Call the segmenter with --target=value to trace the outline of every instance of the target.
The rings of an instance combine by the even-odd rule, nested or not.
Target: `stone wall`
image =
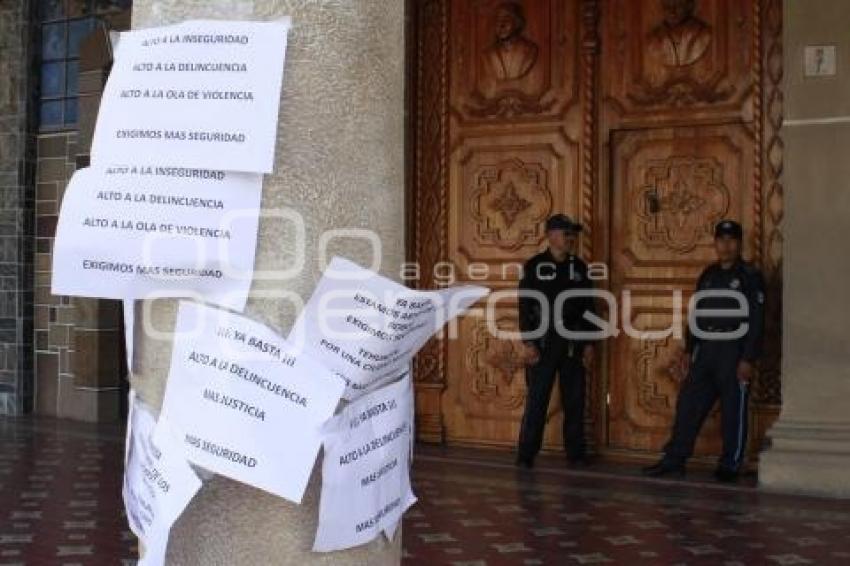
[[[33,403],[33,336],[32,331],[33,273],[32,266],[35,147],[33,106],[30,97],[33,92],[33,50],[30,44],[30,0],[0,0],[0,414],[19,414],[31,410]]]
[[[36,404],[35,409],[39,415],[58,416],[59,391],[72,382],[73,377],[70,370],[70,338],[73,325],[74,310],[69,297],[51,296],[51,255],[54,235],[60,206],[65,187],[73,172],[76,134],[71,131],[40,136],[38,143],[37,159],[35,265],[35,303],[34,307]]]
[[[118,420],[121,400],[121,379],[125,377],[121,302],[52,295],[50,291],[53,244],[58,213],[67,183],[75,170],[88,161],[88,146],[86,136],[74,131],[39,135],[38,141],[36,199],[35,284],[34,326],[35,336],[35,411],[40,415],[87,421],[113,422]]]
[[[123,399],[122,386],[125,377],[123,323],[120,301],[55,296],[50,293],[53,244],[59,211],[66,186],[76,169],[86,166],[100,98],[110,63],[106,32],[94,32],[80,43],[79,86],[79,124],[76,130],[45,133],[38,135],[35,204],[35,294],[34,317],[35,347],[35,411],[40,415],[88,421],[113,422],[118,420]],[[130,11],[113,14],[107,24],[118,29],[128,29]]]
[[[85,40],[81,46],[80,99],[81,132],[67,131],[38,134],[37,109],[40,29],[37,0],[0,0],[0,414],[19,414],[34,411],[38,414],[88,420],[117,420],[120,397],[119,390],[123,360],[120,305],[50,295],[52,245],[64,188],[73,171],[87,161],[89,140],[104,75],[101,60],[96,52],[87,58],[101,67],[85,70]],[[120,29],[129,27],[129,10],[109,13],[108,25]]]

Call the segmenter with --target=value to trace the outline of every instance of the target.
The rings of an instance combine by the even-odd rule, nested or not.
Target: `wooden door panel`
[[[466,138],[452,155],[449,203],[451,214],[449,228],[449,258],[457,267],[461,279],[469,275],[469,263],[486,263],[491,267],[488,278],[496,285],[515,284],[516,270],[510,280],[505,281],[500,266],[507,263],[524,261],[538,252],[545,237],[543,226],[546,218],[556,210],[575,215],[579,207],[577,186],[578,180],[578,146],[558,132],[528,136],[508,135]]]
[[[495,121],[501,123],[518,119],[538,121],[564,114],[579,101],[579,16],[580,2],[575,0],[529,0],[517,3],[525,20],[525,25],[510,53],[499,49],[498,31],[501,6],[505,4],[504,0],[465,0],[452,2],[452,29],[450,50],[452,54],[451,95],[450,103],[453,114],[464,126]]]
[[[752,139],[743,124],[719,126],[664,128],[615,132],[612,143],[612,227],[611,234],[612,290],[617,297],[630,293],[632,306],[629,319],[636,330],[660,330],[670,327],[674,305],[673,291],[680,290],[685,307],[701,270],[713,259],[713,227],[720,219],[729,217],[741,220],[747,234],[751,235],[753,223],[752,166]],[[609,445],[613,448],[636,450],[659,450],[668,438],[674,414],[678,382],[670,367],[683,344],[677,339],[644,340],[621,333],[613,343],[610,352],[609,395]],[[717,453],[720,447],[718,419],[713,416],[704,429],[697,453]]]
[[[651,452],[659,451],[669,438],[680,384],[675,365],[683,346],[682,341],[672,336],[654,339],[640,339],[621,334],[614,340],[609,380],[611,399],[609,406],[609,449]],[[632,310],[632,325],[636,330],[661,332],[671,328],[670,302],[666,296],[643,297],[643,301],[637,300]],[[696,446],[695,454],[718,454],[721,448],[719,411],[716,407],[708,417]]]
[[[657,122],[661,120],[681,117],[691,122],[707,116],[734,118],[740,117],[751,93],[753,81],[753,3],[739,0],[696,0],[693,13],[672,25],[666,22],[662,0],[608,0],[603,7],[602,39],[604,68],[611,71],[603,75],[606,82],[605,103],[613,105],[623,121]]]
[[[705,265],[714,260],[713,243],[713,226],[722,218],[736,218],[743,224],[747,235],[752,236],[754,207],[752,190],[753,144],[750,134],[742,124],[717,126],[663,128],[614,132],[612,146],[612,184],[611,261],[614,288],[636,284],[664,285],[694,280]],[[753,251],[752,237],[745,240],[745,255]]]
[[[449,2],[448,38],[450,72],[447,130],[446,259],[454,267],[458,282],[473,282],[497,289],[516,288],[522,264],[545,246],[544,222],[552,213],[561,212],[581,218],[589,215],[585,161],[592,141],[584,127],[591,119],[584,114],[582,81],[587,79],[587,69],[582,67],[582,0],[528,0],[507,4],[502,0],[466,0]],[[440,404],[445,438],[450,441],[505,445],[515,445],[525,398],[525,368],[518,362],[517,345],[492,337],[484,320],[468,317],[460,325],[457,339],[445,341],[445,385]],[[560,445],[560,407],[554,400],[544,443],[549,446]],[[516,307],[501,303],[497,323],[516,329]],[[503,25],[514,25],[510,40],[505,40]],[[485,273],[483,280],[474,274]]]
[[[499,338],[483,316],[466,316],[457,325],[460,339],[449,341],[449,375],[460,377],[452,381],[443,398],[443,412],[446,428],[446,439],[450,442],[511,446],[515,444],[526,396],[525,368],[520,359],[519,341]],[[557,389],[553,389],[543,446],[556,448],[561,444],[562,411]],[[516,303],[512,301],[496,308],[495,316],[490,325],[507,332],[517,332]]]

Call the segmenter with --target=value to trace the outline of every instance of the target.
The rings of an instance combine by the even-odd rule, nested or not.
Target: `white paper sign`
[[[289,19],[272,22],[255,22],[195,20],[169,26],[122,32],[114,56],[114,63],[102,97],[91,152],[93,163],[126,163],[143,156],[151,163],[187,167],[270,173],[273,166],[279,104]]]
[[[203,296],[205,300],[241,311],[244,307],[253,273],[262,182],[262,175],[218,171],[138,165],[77,170],[66,189],[54,243],[52,294],[123,299],[141,299],[153,296]]]
[[[140,540],[144,548],[144,554],[139,562],[139,566],[158,566],[164,564],[169,533],[172,526],[202,485],[184,457],[181,448],[168,441],[168,437],[154,442],[152,437],[156,422],[150,410],[140,401],[131,395],[123,491],[123,496],[129,527]]]
[[[330,263],[309,301],[298,318],[289,337],[290,342],[338,373],[347,383],[344,398],[353,399],[401,375],[414,355],[443,324],[460,314],[490,291],[485,287],[463,286],[434,291],[413,290],[344,259],[335,256]]]
[[[306,357],[295,353],[283,338],[265,326],[244,317],[190,302],[181,302],[174,332],[174,346],[161,419],[168,423],[191,462],[216,473],[300,503],[320,447],[322,424],[331,417],[339,401],[344,385],[332,372]]]
[[[367,543],[384,532],[391,538],[404,511],[417,501],[411,490],[409,471],[413,415],[411,382],[408,375],[404,379],[364,396],[348,406],[325,427],[324,456],[318,532],[314,544],[314,551],[325,552],[345,549]]]

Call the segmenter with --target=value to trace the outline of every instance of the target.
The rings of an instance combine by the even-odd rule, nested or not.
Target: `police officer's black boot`
[[[569,467],[574,468],[585,468],[591,466],[591,459],[585,454],[584,453],[577,455],[571,455],[567,457],[567,463]]]
[[[733,483],[737,481],[738,477],[738,472],[729,468],[722,466],[718,466],[714,472],[714,476],[719,482],[724,483]]]
[[[644,475],[650,477],[661,477],[669,475],[676,477],[684,477],[685,473],[685,467],[683,463],[674,462],[665,458],[663,458],[654,464],[646,467],[642,470]]]

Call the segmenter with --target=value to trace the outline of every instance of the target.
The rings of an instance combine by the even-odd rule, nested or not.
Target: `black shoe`
[[[685,466],[662,459],[655,464],[642,469],[644,475],[650,477],[661,477],[665,476],[684,477],[685,473]]]
[[[722,483],[733,483],[737,481],[738,477],[738,472],[724,467],[719,467],[714,471],[714,476],[716,480]]]
[[[534,463],[533,458],[529,458],[520,456],[517,456],[515,463],[517,467],[527,469],[531,469],[534,467]]]
[[[589,458],[585,455],[581,455],[577,456],[569,457],[567,459],[568,466],[572,468],[582,468],[590,466],[591,462]]]

